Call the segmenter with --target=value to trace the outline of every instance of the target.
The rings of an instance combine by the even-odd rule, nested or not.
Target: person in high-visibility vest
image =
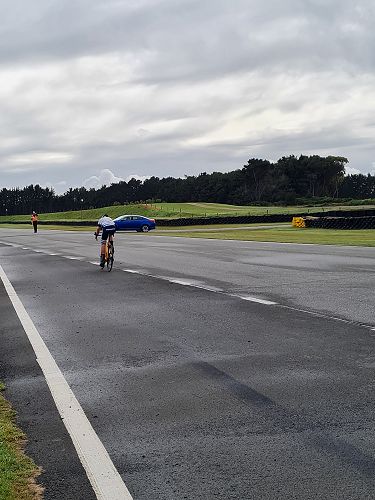
[[[31,222],[33,226],[34,230],[34,233],[37,233],[38,217],[37,213],[33,211],[32,214],[31,218]]]

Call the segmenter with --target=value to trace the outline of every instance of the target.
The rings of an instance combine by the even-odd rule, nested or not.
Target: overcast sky
[[[35,0],[0,1],[0,187],[24,186],[31,183],[54,186],[59,193],[71,186],[96,186],[132,176],[181,176],[203,172],[228,171],[241,168],[251,156],[275,160],[284,155],[299,154],[342,155],[349,159],[350,171],[375,173],[375,2],[371,0]]]

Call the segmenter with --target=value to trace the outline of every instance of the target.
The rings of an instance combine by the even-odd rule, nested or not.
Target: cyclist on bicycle
[[[98,221],[96,232],[94,233],[96,240],[101,230],[102,232],[101,242],[100,263],[100,267],[104,269],[105,261],[105,248],[107,237],[113,245],[113,236],[116,230],[114,221],[105,213]]]

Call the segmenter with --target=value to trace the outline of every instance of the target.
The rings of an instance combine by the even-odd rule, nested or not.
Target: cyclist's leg
[[[100,265],[103,269],[105,261],[106,245],[106,241],[108,237],[108,235],[104,228],[102,232],[101,246],[100,257]]]
[[[106,233],[108,237],[108,247],[112,249],[114,248],[113,240],[114,236],[115,230],[111,229],[108,229],[106,232]]]
[[[100,265],[103,269],[105,262],[105,244],[104,247],[104,254],[102,249],[101,248],[100,261]]]

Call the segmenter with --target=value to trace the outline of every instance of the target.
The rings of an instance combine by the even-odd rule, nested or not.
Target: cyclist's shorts
[[[109,227],[105,228],[103,228],[102,232],[102,236],[101,240],[102,242],[106,242],[108,236],[112,235],[112,237],[115,233],[115,228]]]

